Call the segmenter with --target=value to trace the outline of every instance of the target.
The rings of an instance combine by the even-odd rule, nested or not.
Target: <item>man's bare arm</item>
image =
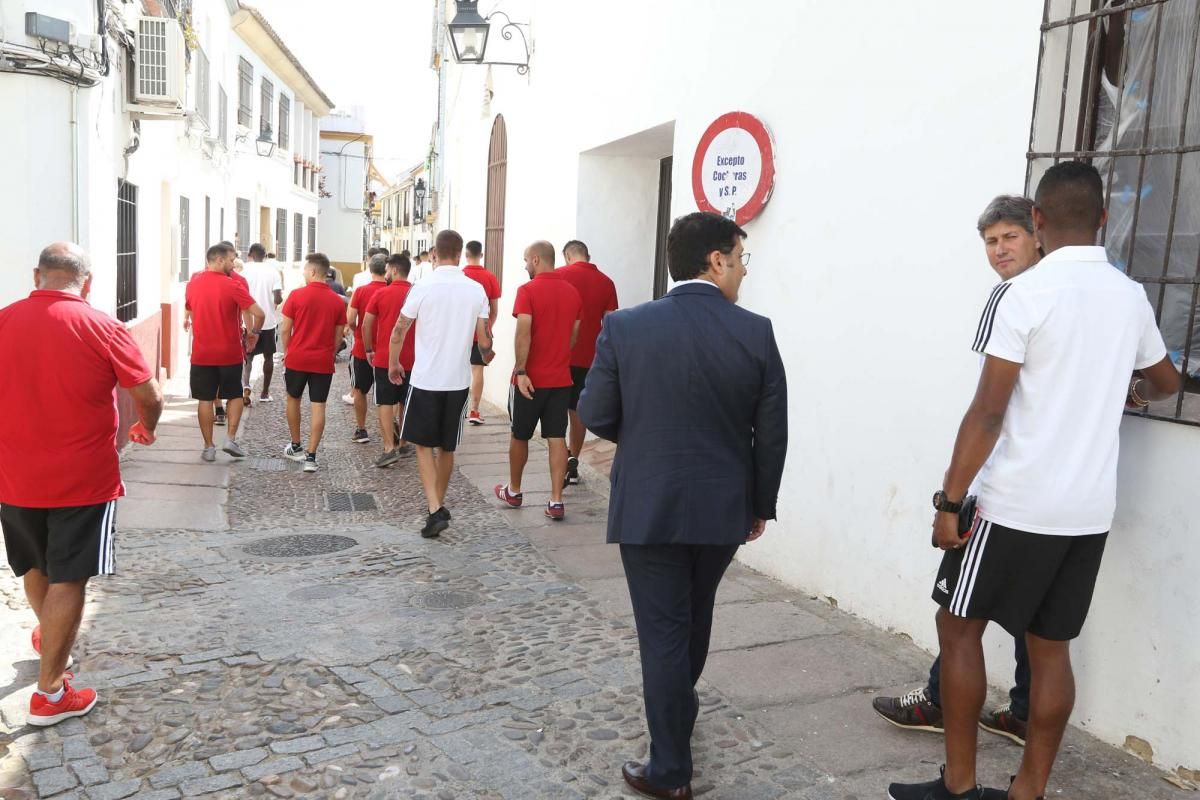
[[[1163,358],[1160,362],[1140,371],[1142,377],[1133,379],[1130,390],[1130,405],[1143,407],[1147,404],[1175,397],[1181,388],[1182,380],[1180,374],[1168,356]]]
[[[336,352],[338,346],[344,338],[347,326],[339,324],[335,329],[333,341],[333,346]]]
[[[292,332],[293,324],[292,320],[288,317],[282,315],[279,332],[280,340],[280,349],[281,353],[286,353]]]
[[[389,343],[389,373],[393,373],[400,369],[400,355],[408,332],[415,320],[408,318],[401,314],[393,328]]]
[[[580,329],[581,322],[580,320],[576,320],[573,327],[570,340],[570,348],[573,349],[577,343]]]
[[[532,330],[532,316],[528,314],[520,314],[517,318],[516,332],[514,337],[515,369],[521,371],[526,369],[529,353],[531,348]]]
[[[498,299],[491,299],[489,302],[489,312],[488,323],[489,327],[494,327],[498,314]]]
[[[374,339],[374,328],[377,318],[376,314],[366,313],[363,320],[362,333],[365,348],[369,351],[373,353]]]
[[[265,313],[262,308],[255,303],[243,311],[243,317],[247,330],[253,332],[261,331],[263,325],[265,321]]]
[[[132,387],[128,390],[135,404],[139,420],[145,429],[151,432],[155,430],[164,406],[164,398],[158,384],[153,378],[143,383]]]
[[[1011,396],[1017,382],[1022,364],[987,355],[975,396],[961,423],[943,488],[950,500],[956,502],[964,497],[979,471],[987,460],[999,438]]]

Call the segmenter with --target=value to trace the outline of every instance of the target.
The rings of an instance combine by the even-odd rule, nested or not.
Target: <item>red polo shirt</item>
[[[282,315],[292,321],[292,329],[284,361],[285,368],[295,371],[323,374],[333,374],[336,348],[335,328],[346,323],[346,306],[344,300],[325,282],[319,280],[291,292],[282,308]]]
[[[114,390],[117,385],[128,388],[150,381],[152,373],[132,337],[121,323],[92,307],[79,296],[65,292],[40,290],[0,311],[0,364],[7,379],[0,381],[0,503],[33,508],[52,508],[103,504],[124,494],[115,439],[119,423]]]
[[[386,369],[389,365],[390,338],[412,284],[405,280],[397,280],[373,294],[366,312],[375,316],[373,343],[374,355],[372,366]],[[408,331],[400,355],[400,363],[406,372],[411,372],[415,359],[415,332],[417,323],[413,322]]]
[[[465,265],[462,270],[464,275],[481,284],[489,301],[498,299],[502,296],[499,282],[496,276],[482,265]],[[479,338],[475,335],[475,341]]]
[[[595,344],[602,327],[605,314],[618,309],[617,293],[614,282],[593,264],[585,262],[578,262],[559,268],[556,272],[574,286],[581,296],[583,304],[579,336],[571,355],[571,367],[591,368],[595,356]]]
[[[354,343],[351,356],[361,359],[367,359],[366,350],[362,335],[362,326],[371,298],[378,292],[389,285],[384,281],[372,279],[370,282],[363,284],[353,291],[350,302],[350,307],[356,309],[357,313],[354,332]]]
[[[579,292],[568,282],[555,272],[545,272],[518,288],[513,311],[514,317],[524,314],[532,316],[532,333],[530,350],[525,369],[535,388],[558,388],[574,385],[570,371],[571,357],[570,339],[575,322],[580,319],[583,304]]]
[[[192,311],[192,334],[193,338],[191,364],[201,366],[226,366],[243,363],[245,355],[241,335],[240,312],[255,304],[247,289],[245,279],[234,280],[222,273],[207,269],[198,273],[188,282],[185,294],[186,307]]]

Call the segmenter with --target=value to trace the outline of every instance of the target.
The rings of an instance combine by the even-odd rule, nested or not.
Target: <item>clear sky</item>
[[[397,174],[425,159],[437,110],[437,82],[431,64],[434,0],[246,0],[261,11],[318,84],[340,109],[363,105],[367,132],[375,136],[377,169],[391,182]]]

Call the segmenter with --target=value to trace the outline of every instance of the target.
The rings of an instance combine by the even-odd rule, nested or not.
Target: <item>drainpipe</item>
[[[71,143],[71,181],[72,211],[71,240],[81,246],[87,246],[80,241],[80,212],[81,198],[78,109],[78,87],[72,86],[70,90],[70,121]]]

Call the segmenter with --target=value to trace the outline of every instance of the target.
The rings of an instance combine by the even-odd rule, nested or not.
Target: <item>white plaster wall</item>
[[[511,302],[523,275],[520,251],[536,237],[560,243],[579,233],[584,185],[598,185],[583,152],[675,120],[674,215],[695,210],[689,176],[695,146],[708,123],[726,111],[757,113],[774,130],[778,183],[766,212],[747,226],[752,260],[741,303],[771,317],[789,370],[791,441],[778,521],[761,541],[742,550],[742,560],[814,595],[835,598],[844,609],[936,648],[930,592],[940,555],[928,546],[931,492],[940,485],[959,419],[973,392],[978,366],[968,347],[985,294],[994,282],[973,224],[991,196],[1023,189],[1042,9],[1041,0],[987,0],[948,14],[942,0],[870,4],[870,11],[817,0],[760,0],[732,18],[721,0],[678,4],[611,0],[601,12],[551,0],[528,0],[504,9],[530,24],[535,53],[528,78],[503,67],[491,68],[491,102],[485,102],[486,68],[450,66],[445,160],[449,224],[470,238],[483,233],[488,140],[495,114],[505,115],[509,142],[505,269],[496,376],[511,368]],[[1193,484],[1200,462],[1196,430],[1177,425],[1131,420],[1125,424],[1120,509],[1089,625],[1075,647],[1080,687],[1076,721],[1117,746],[1130,734],[1150,742],[1160,765],[1199,767],[1200,638],[1195,635],[1200,589],[1194,578],[1200,547]],[[1011,681],[1011,642],[994,633],[987,641],[991,676],[998,685]],[[630,203],[602,192],[617,227]],[[637,295],[625,272],[619,290],[624,305]],[[587,243],[599,254],[621,240],[597,241],[597,228]],[[503,402],[504,380],[487,384],[490,400]]]
[[[320,162],[326,182],[326,189],[333,197],[320,199],[321,219],[321,231],[319,239],[321,249],[333,262],[361,262],[363,255],[363,228],[365,219],[363,211],[363,195],[366,177],[365,144],[361,141],[348,142],[337,139],[322,139],[320,147]]]

